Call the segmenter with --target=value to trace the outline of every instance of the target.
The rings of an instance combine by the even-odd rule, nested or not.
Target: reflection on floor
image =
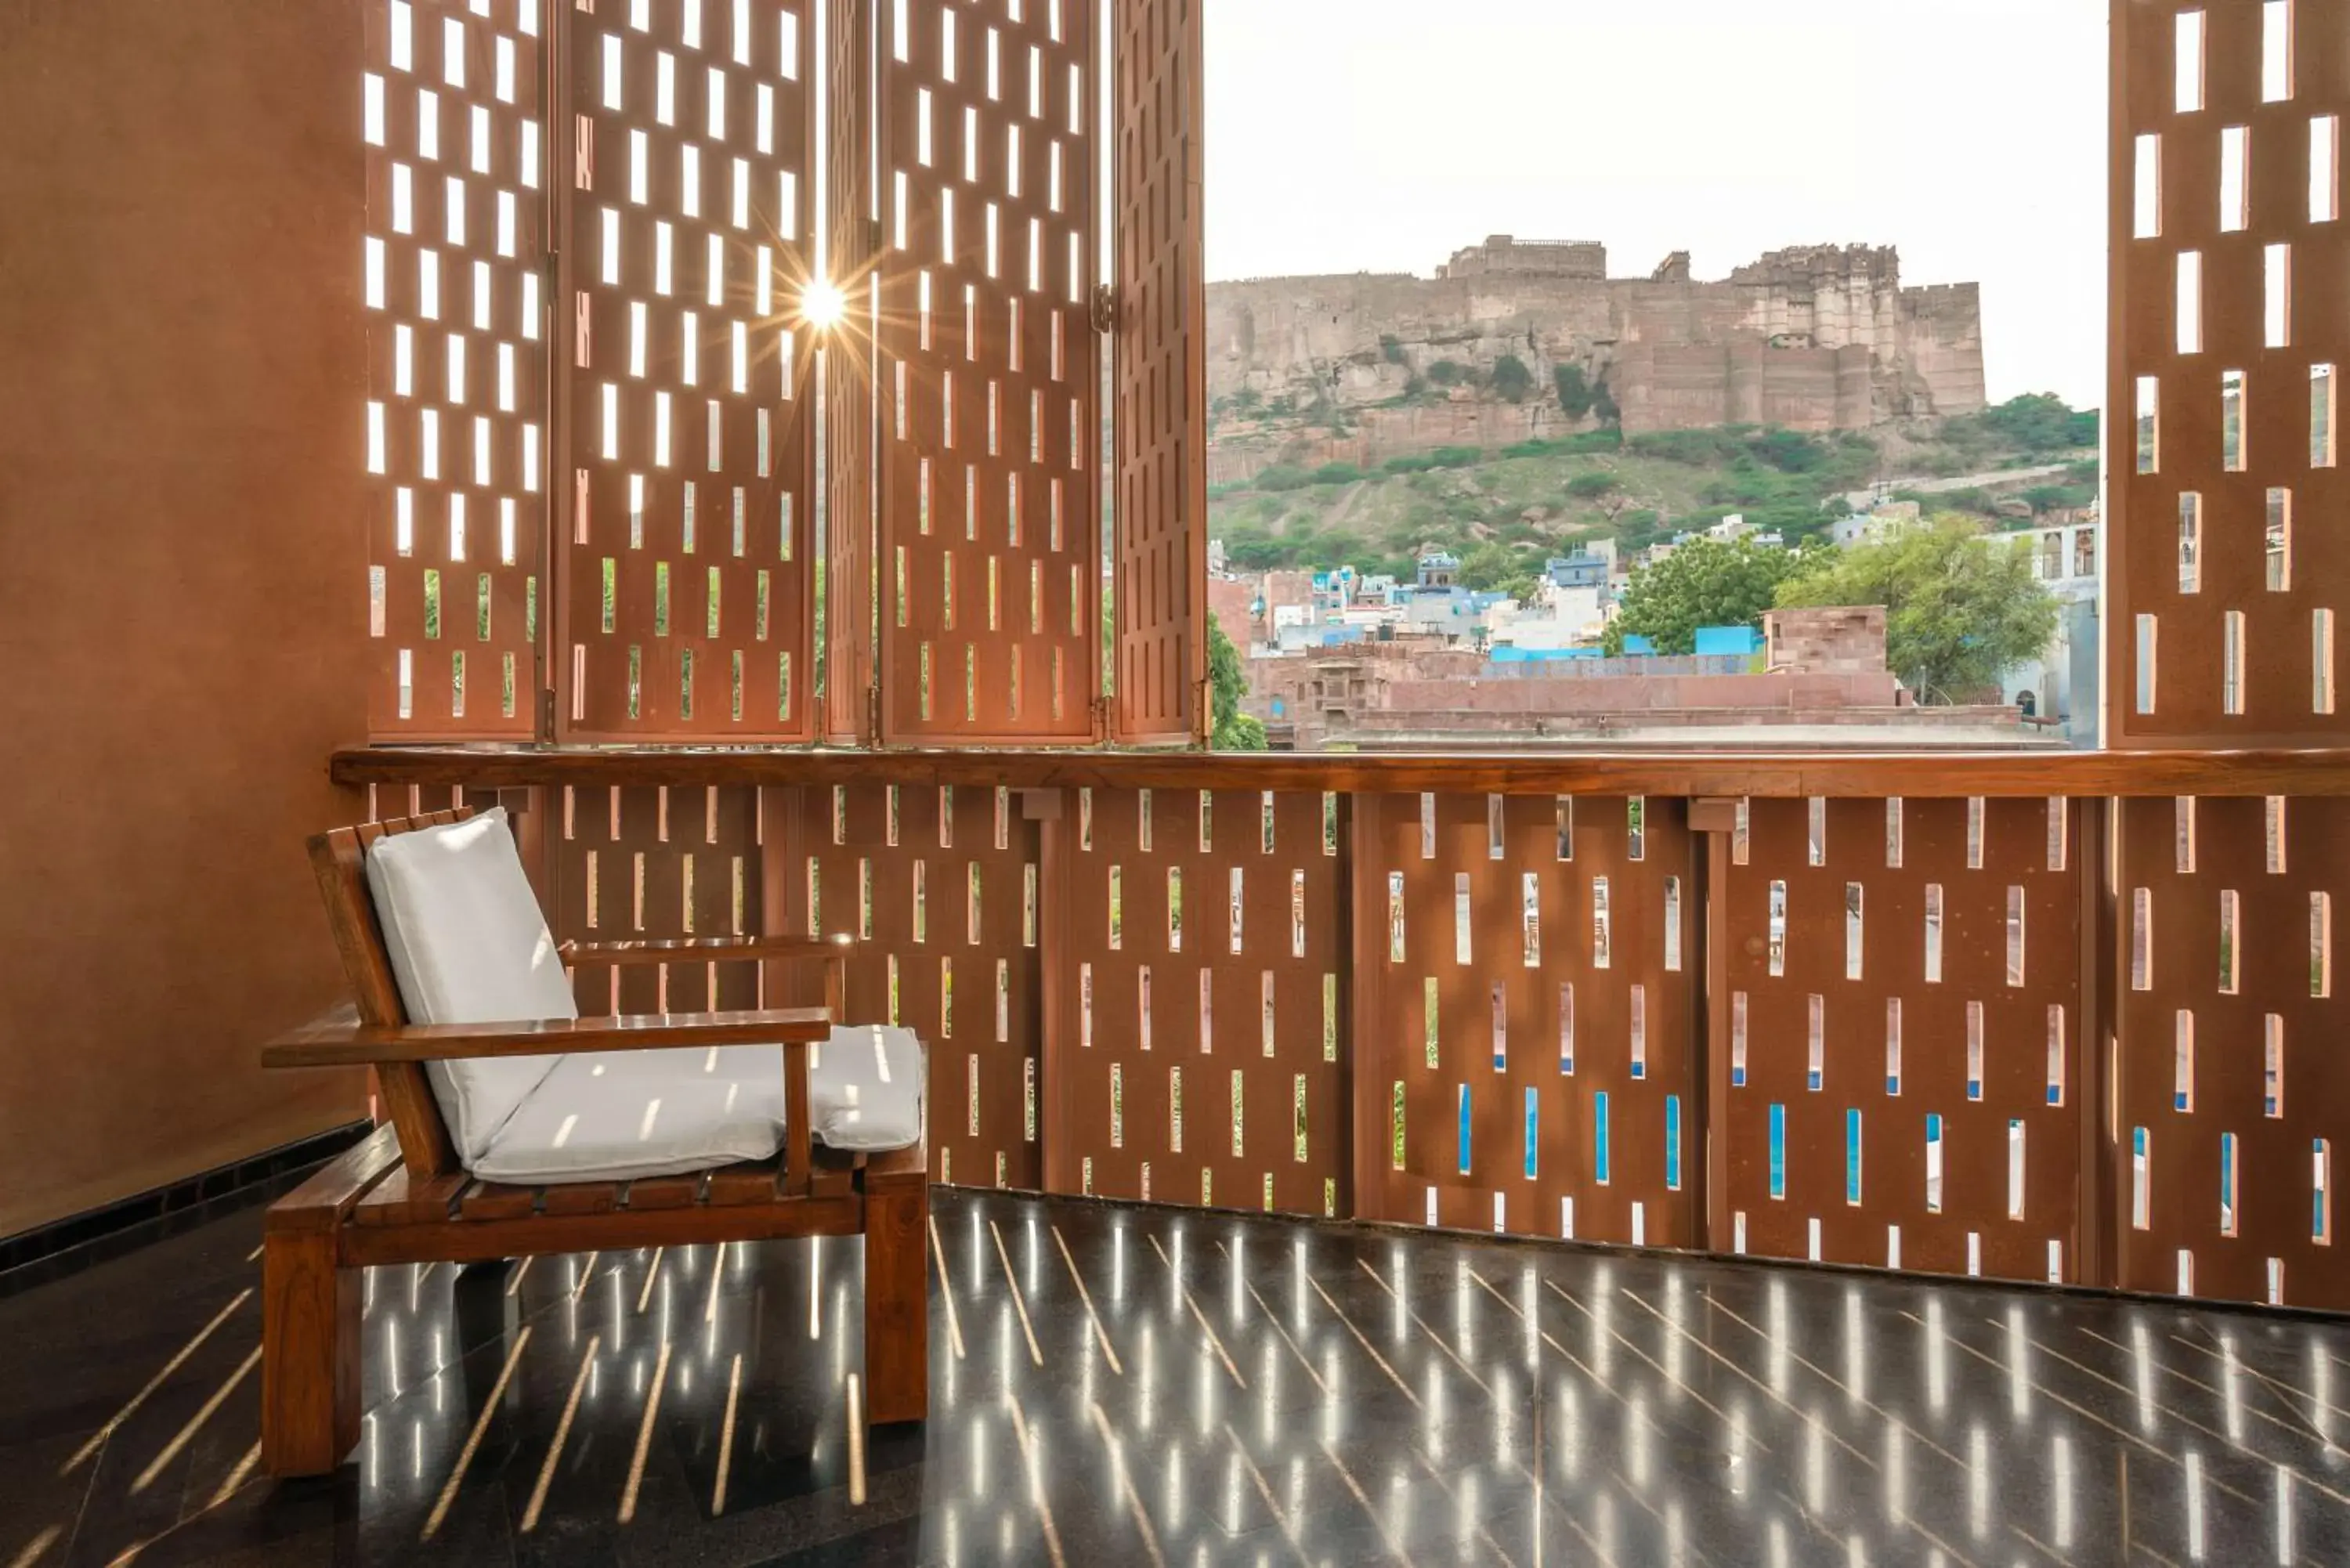
[[[277,1487],[257,1476],[257,1210],[0,1303],[0,1568],[55,1563],[481,1563],[1342,1564],[1361,1562],[1647,1564],[2345,1563],[2350,1556],[2350,1330],[2100,1301],[986,1194],[938,1193],[934,1223],[933,1419],[865,1438],[852,1422],[859,1264],[857,1241],[546,1259],[497,1270],[379,1270],[367,1284],[368,1418],[356,1460],[331,1480]]]

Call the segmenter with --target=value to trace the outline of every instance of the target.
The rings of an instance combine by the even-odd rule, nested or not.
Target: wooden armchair
[[[865,1413],[872,1425],[922,1419],[927,1410],[927,1141],[865,1156],[835,1152],[812,1137],[808,1047],[829,1038],[840,1004],[848,940],[747,938],[675,943],[567,944],[556,950],[566,967],[712,961],[821,961],[827,967],[827,1008],[494,1023],[411,1024],[369,883],[368,852],[380,838],[471,820],[470,810],[340,829],[310,840],[308,848],[355,1002],[269,1044],[263,1054],[268,1067],[373,1067],[390,1122],[268,1210],[264,1251],[264,1463],[274,1476],[322,1474],[338,1467],[358,1440],[360,1413],[359,1268],[433,1261],[463,1264],[532,1255],[858,1233],[866,1237]],[[603,1054],[740,1046],[781,1046],[783,1143],[778,1158],[627,1179],[564,1179],[536,1186],[482,1179],[472,1174],[425,1064],[505,1063]]]

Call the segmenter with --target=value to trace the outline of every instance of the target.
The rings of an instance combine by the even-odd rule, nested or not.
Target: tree
[[[1995,686],[2004,670],[2041,655],[2054,632],[2059,610],[2055,600],[2035,578],[2028,551],[1988,540],[1965,519],[1946,514],[1883,541],[1836,553],[1806,556],[1804,568],[1780,586],[1776,601],[1781,607],[1882,606],[1887,609],[1888,663],[1925,701],[1951,701],[1955,694]]]
[[[1217,620],[1209,620],[1212,729],[1210,743],[1214,751],[1266,751],[1267,734],[1262,722],[1240,711],[1247,686],[1245,667],[1241,654]]]
[[[1789,551],[1759,546],[1743,538],[1731,544],[1700,538],[1635,574],[1625,595],[1621,614],[1607,627],[1607,648],[1610,655],[1621,654],[1627,635],[1645,636],[1664,655],[1693,652],[1696,630],[1701,627],[1754,625],[1773,604],[1782,585],[1807,557]]]
[[[1486,542],[1476,545],[1462,555],[1455,581],[1461,587],[1471,591],[1506,591],[1503,586],[1525,576],[1526,567],[1516,551],[1497,543]]]
[[[1513,355],[1504,354],[1498,358],[1492,373],[1491,387],[1497,395],[1510,402],[1522,402],[1533,390],[1535,383],[1532,372],[1523,360]]]
[[[1576,475],[1565,483],[1565,493],[1575,499],[1595,501],[1612,494],[1621,488],[1621,480],[1613,473],[1603,471],[1596,471]]]
[[[2095,410],[2074,411],[2061,398],[2048,394],[2027,394],[1982,411],[1979,416],[1983,427],[2017,450],[2028,452],[2044,452],[2095,446],[2099,440],[2100,417]]]
[[[1530,571],[1520,569],[1498,581],[1493,590],[1523,606],[1532,607],[1540,599],[1543,584],[1541,577]]]

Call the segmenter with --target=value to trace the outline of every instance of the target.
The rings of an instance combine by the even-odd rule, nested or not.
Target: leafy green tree
[[[1565,484],[1565,493],[1577,500],[1594,501],[1611,494],[1622,488],[1621,480],[1615,474],[1602,470],[1576,475]]]
[[[2100,419],[2096,410],[2075,411],[2060,398],[2050,394],[2026,394],[1983,411],[1979,417],[1983,427],[2012,448],[2030,452],[2046,452],[2095,446],[2099,442]]]
[[[2056,628],[2058,603],[2034,577],[2029,552],[1984,538],[1965,518],[1947,514],[1882,541],[1845,551],[1806,556],[1804,568],[1779,586],[1776,603],[1782,607],[1883,606],[1887,610],[1887,662],[1924,701],[1942,702],[1996,684],[2002,671],[2042,654]]]
[[[1426,372],[1427,380],[1437,386],[1447,387],[1474,382],[1474,370],[1451,359],[1441,359],[1430,364]]]
[[[1534,389],[1535,384],[1532,372],[1523,360],[1516,356],[1505,354],[1497,360],[1492,373],[1491,385],[1495,394],[1511,402],[1522,402]]]
[[[1627,551],[1643,547],[1662,531],[1662,519],[1659,513],[1650,509],[1635,509],[1621,514],[1612,520],[1610,530],[1619,545]]]
[[[1776,426],[1766,428],[1748,440],[1748,451],[1760,461],[1785,473],[1807,472],[1825,465],[1830,454],[1826,443],[1802,433]]]
[[[1510,592],[1509,585],[1524,580],[1530,575],[1525,556],[1507,545],[1488,541],[1475,545],[1461,555],[1460,568],[1455,579],[1461,587],[1477,592]]]
[[[1531,606],[1539,599],[1542,585],[1541,577],[1532,572],[1522,568],[1498,581],[1493,590],[1523,606]]]
[[[1745,539],[1731,543],[1700,538],[1634,574],[1624,597],[1622,610],[1607,630],[1607,650],[1620,655],[1627,635],[1646,636],[1661,654],[1688,654],[1694,650],[1696,630],[1701,627],[1755,625],[1775,601],[1782,586],[1808,557],[1794,552],[1759,546]]]
[[[1221,624],[1211,619],[1209,624],[1211,694],[1211,748],[1220,751],[1262,752],[1267,750],[1267,735],[1263,722],[1240,710],[1247,687],[1245,668],[1241,653],[1224,631]]]

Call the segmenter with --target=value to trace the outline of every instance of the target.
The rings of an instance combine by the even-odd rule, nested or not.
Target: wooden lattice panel
[[[567,119],[571,297],[564,303],[570,386],[569,454],[562,496],[567,569],[557,659],[567,733],[575,737],[702,737],[787,741],[812,737],[814,352],[798,298],[813,265],[812,95],[803,82],[809,0],[577,0],[565,10],[574,110]]]
[[[368,314],[369,627],[376,654],[368,723],[380,739],[529,737],[536,726],[538,576],[543,543],[547,313],[543,289],[547,155],[543,100],[543,0],[391,0],[365,6],[366,67],[361,85],[368,192],[363,287]]]
[[[1695,1200],[1704,1154],[1691,1037],[1700,957],[1692,840],[1680,801],[1461,795],[1360,797],[1356,907],[1360,1014],[1358,1214],[1367,1219],[1667,1247],[1700,1245],[1701,1216]]]
[[[1041,1186],[1043,1123],[1038,980],[1041,924],[1036,824],[1027,819],[1018,793],[981,788],[873,785],[803,791],[795,834],[779,865],[785,929],[813,934],[849,933],[859,941],[849,972],[845,1018],[853,1023],[888,1021],[911,1029],[928,1046],[931,1173],[940,1181],[1035,1189]]]
[[[757,789],[733,787],[560,788],[546,792],[551,819],[538,829],[551,861],[550,924],[557,940],[593,942],[681,940],[757,933],[764,929],[762,836],[767,826]],[[762,1004],[759,966],[739,962],[584,968],[574,976],[580,1010],[589,1015],[750,1009]]]
[[[1723,992],[1714,1038],[1728,1053],[1717,1124],[1726,1143],[1731,1233],[1716,1244],[1752,1255],[2079,1283],[2081,938],[2074,805],[2059,800],[1756,800],[1742,807],[1723,898]]]
[[[2345,1129],[2338,1107],[2350,1103],[2350,1072],[2339,1050],[2345,1021],[2332,959],[2332,909],[2350,890],[2350,807],[2334,799],[2133,800],[2123,804],[2117,942],[2121,945],[2117,1229],[2122,1288],[2334,1310],[2350,1309],[2350,1284],[2334,1233],[2333,1170]]]
[[[1118,7],[1115,54],[1117,129],[1116,575],[1117,652],[1115,682],[1118,732],[1128,739],[1184,739],[1201,732],[1207,650],[1199,587],[1203,578],[1206,523],[1205,302],[1201,145],[1203,52],[1201,0],[1139,0]]]
[[[887,0],[881,10],[878,143],[880,220],[879,568],[883,735],[893,739],[1081,741],[1093,737],[1099,650],[1098,353],[1089,305],[1096,262],[1094,6],[1070,0]]]
[[[2334,742],[2344,734],[2334,624],[2350,576],[2350,539],[2330,523],[2350,500],[2340,468],[2341,372],[2350,365],[2350,300],[2337,285],[2350,263],[2340,208],[2340,125],[2350,102],[2350,14],[2314,1],[2180,5],[2174,0],[2129,0],[2113,6],[2120,112],[2112,155],[2114,366],[2107,421],[2117,544],[2110,584],[2110,723],[2120,743],[2241,745]]]
[[[1055,1146],[1067,1190],[1099,1197],[1313,1215],[1347,1215],[1347,1132],[1341,817],[1335,796],[1239,792],[1077,790],[1053,830],[1063,836],[1065,877],[1047,891],[1066,900],[1056,964]]]
[[[826,664],[822,682],[824,738],[832,744],[870,744],[875,739],[874,690],[878,626],[873,578],[874,535],[875,346],[871,322],[872,194],[869,163],[873,141],[869,83],[872,49],[870,0],[826,0],[827,270],[844,293],[847,325],[822,350],[827,414],[824,421],[826,514]]]

